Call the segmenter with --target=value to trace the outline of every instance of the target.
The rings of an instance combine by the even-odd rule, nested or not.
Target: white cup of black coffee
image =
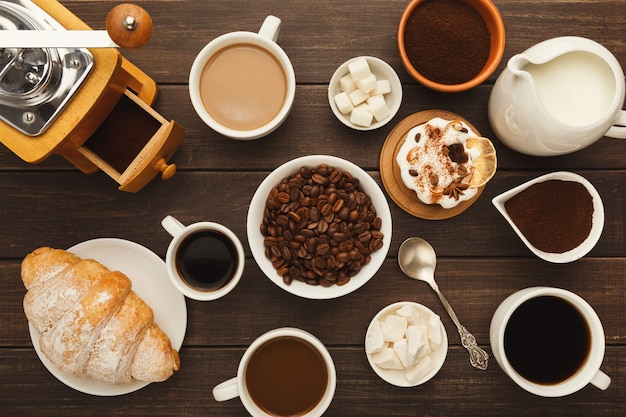
[[[492,318],[490,329],[490,341],[493,354],[502,369],[514,382],[524,389],[536,395],[548,397],[558,397],[571,394],[591,384],[602,390],[607,389],[611,382],[610,377],[600,370],[605,350],[605,335],[600,319],[591,306],[580,296],[564,289],[548,287],[531,287],[519,291],[506,298],[496,310]]]
[[[333,360],[322,342],[310,333],[296,328],[285,327],[269,331],[258,337],[247,349],[240,360],[236,376],[214,387],[213,396],[218,401],[225,401],[239,397],[247,411],[254,417],[279,416],[292,416],[311,417],[323,415],[331,403],[336,387],[336,372]]]
[[[162,221],[162,226],[172,237],[166,255],[166,265],[170,279],[174,285],[181,293],[189,298],[202,301],[213,300],[224,296],[234,289],[242,276],[244,265],[244,251],[240,240],[230,229],[218,223],[212,222],[198,222],[186,226],[172,216],[168,215]]]

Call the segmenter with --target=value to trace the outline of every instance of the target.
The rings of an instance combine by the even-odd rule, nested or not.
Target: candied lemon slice
[[[479,188],[488,182],[495,174],[497,166],[497,161],[495,149],[492,142],[488,139],[483,137],[473,137],[467,139],[466,146],[469,149],[475,149],[479,150],[480,154],[477,158],[473,159],[473,164],[474,170],[469,184],[470,188]]]

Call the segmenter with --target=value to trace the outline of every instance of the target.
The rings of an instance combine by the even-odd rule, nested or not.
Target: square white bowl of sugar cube
[[[335,72],[331,78],[328,89],[328,98],[331,109],[337,118],[345,125],[357,130],[372,130],[382,127],[392,119],[399,109],[402,99],[402,86],[397,74],[390,65],[376,57],[366,56],[359,56],[351,59],[343,63]]]
[[[367,330],[365,340],[365,349],[368,361],[377,375],[390,384],[401,387],[410,387],[423,384],[435,376],[441,368],[447,355],[448,347],[447,333],[439,315],[423,305],[417,303],[404,301],[391,304],[378,312],[371,322]]]

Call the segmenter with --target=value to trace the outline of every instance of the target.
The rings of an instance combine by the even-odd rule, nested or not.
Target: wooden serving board
[[[443,110],[427,110],[410,115],[401,121],[388,135],[382,147],[380,157],[380,172],[384,187],[394,202],[406,212],[416,217],[428,220],[442,220],[456,216],[468,209],[479,197],[482,193],[484,186],[480,187],[474,197],[469,200],[460,203],[452,208],[446,209],[437,204],[426,204],[421,202],[413,190],[406,187],[403,183],[398,165],[395,160],[397,154],[402,146],[408,132],[414,127],[424,123],[436,117],[440,117],[447,120],[459,120],[467,124],[480,137],[479,131],[469,122],[457,114]]]

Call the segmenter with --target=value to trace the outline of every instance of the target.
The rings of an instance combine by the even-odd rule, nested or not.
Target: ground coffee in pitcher
[[[531,244],[541,251],[552,253],[563,253],[577,247],[588,237],[592,227],[593,213],[593,199],[583,184],[573,181],[549,180],[532,185],[505,202],[505,208],[512,221]]]

